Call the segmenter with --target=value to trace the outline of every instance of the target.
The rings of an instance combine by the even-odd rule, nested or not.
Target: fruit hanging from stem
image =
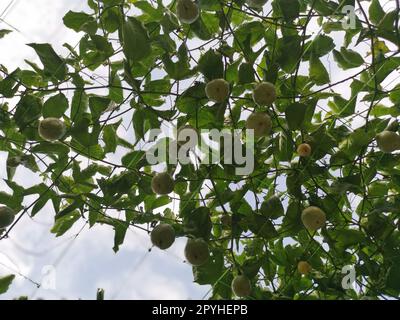
[[[299,145],[297,149],[297,153],[298,153],[300,157],[310,157],[312,150],[311,146],[307,143],[303,143]]]
[[[191,24],[193,23],[199,18],[200,12],[199,8],[197,4],[191,0],[178,0],[177,2],[176,9],[176,13],[178,18],[181,23],[187,24]]]
[[[308,230],[312,231],[316,231],[324,226],[325,226],[326,220],[326,215],[324,211],[323,211],[319,208],[315,206],[310,206],[302,211],[301,218],[302,221],[304,225]]]
[[[377,134],[376,138],[377,144],[380,150],[385,153],[390,153],[396,150],[400,150],[400,135],[395,132],[384,130],[386,131],[380,132],[382,133]]]
[[[245,297],[250,295],[252,287],[251,288],[251,283],[247,276],[243,275],[237,275],[233,280],[231,285],[233,293],[237,296],[240,297]]]
[[[272,127],[272,121],[270,117],[267,113],[259,112],[255,112],[248,117],[246,121],[246,128],[254,130],[254,135],[255,137],[259,137],[267,135],[271,131]]]
[[[205,89],[206,95],[210,100],[215,102],[217,103],[221,103],[225,101],[229,96],[230,89],[229,84],[226,80],[222,79],[215,79],[209,82],[208,82]]]
[[[276,91],[275,87],[272,83],[268,82],[262,82],[258,84],[257,84],[252,93],[253,99],[256,104],[260,106],[267,106],[272,104],[276,99]]]
[[[307,275],[312,269],[311,265],[306,261],[299,261],[297,267],[298,271],[300,274]]]
[[[66,129],[65,123],[61,120],[57,118],[50,117],[44,119],[39,122],[38,131],[39,135],[45,140],[50,141],[55,141],[60,139],[65,135]]]
[[[165,195],[171,193],[174,189],[174,183],[175,185],[173,178],[166,172],[162,172],[164,173],[159,173],[157,174],[152,178],[151,185],[153,192],[160,195]]]
[[[187,243],[184,250],[184,254],[186,259],[191,265],[196,266],[200,266],[206,263],[209,257],[209,250],[208,245],[203,239],[199,238],[197,239],[188,239]]]
[[[175,232],[174,228],[170,225],[168,224],[162,223],[158,225],[152,230],[150,237],[151,237],[151,241],[153,245],[163,250],[164,250],[170,247],[174,243],[175,239]]]

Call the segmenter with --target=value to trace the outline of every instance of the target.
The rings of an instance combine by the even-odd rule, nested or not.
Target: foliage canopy
[[[0,203],[18,212],[15,221],[2,235],[3,242],[16,224],[27,215],[34,217],[50,201],[54,209],[55,221],[51,233],[61,237],[79,220],[87,220],[87,225],[106,224],[115,230],[114,251],[122,245],[128,227],[151,231],[158,222],[172,224],[177,237],[203,238],[208,243],[211,256],[205,265],[193,267],[194,282],[212,285],[211,299],[232,298],[231,283],[235,275],[244,274],[252,282],[251,299],[355,299],[363,297],[398,297],[400,292],[400,233],[398,229],[400,209],[400,152],[383,153],[376,146],[375,136],[385,130],[397,132],[400,112],[400,85],[394,76],[400,68],[399,1],[391,1],[396,6],[389,11],[383,9],[380,1],[338,0],[271,0],[260,10],[248,6],[244,0],[197,0],[201,16],[192,24],[181,24],[175,14],[176,1],[88,0],[88,12],[68,12],[63,19],[64,25],[83,35],[78,44],[64,44],[70,54],[61,57],[50,44],[28,44],[36,52],[41,63],[27,62],[28,67],[11,70],[1,64],[0,150],[8,152],[6,183],[13,193],[0,192]],[[267,112],[273,123],[272,133],[256,142],[254,172],[247,176],[235,176],[235,164],[187,165],[165,165],[175,181],[173,194],[158,196],[150,189],[154,168],[147,163],[144,149],[147,131],[169,123],[201,129],[243,129],[249,112]],[[57,142],[44,141],[38,133],[39,120],[48,117],[61,118],[66,124],[66,134]],[[315,232],[306,231],[301,221],[301,211],[308,206],[320,207],[326,214],[327,225]],[[257,106],[251,96],[255,84],[267,80],[275,85],[278,98],[272,106]],[[206,82],[221,78],[229,82],[231,90],[229,99],[221,103],[210,103],[205,94]],[[18,166],[23,166],[39,174],[44,182],[25,189],[12,179]],[[344,265],[354,265],[358,290],[344,289],[341,284]],[[342,9],[345,5],[356,7],[354,28],[343,23]],[[311,157],[299,158],[295,150],[305,141],[312,147]],[[313,269],[306,275],[299,274],[298,261],[307,261]],[[12,278],[0,278],[1,292],[5,291]],[[38,195],[33,203],[23,206],[24,197]],[[163,207],[173,202],[178,203],[178,210]],[[8,30],[0,30],[0,37],[10,37]],[[133,130],[124,130],[125,123],[131,123]]]

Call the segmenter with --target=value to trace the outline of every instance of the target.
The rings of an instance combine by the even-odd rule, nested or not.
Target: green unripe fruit
[[[12,224],[15,218],[15,214],[14,210],[6,206],[1,206],[0,209],[0,229],[3,229],[7,227]]]
[[[191,0],[178,0],[177,3],[176,8],[176,12],[177,16],[181,23],[187,24],[191,24],[196,21],[199,17],[200,11],[198,5]]]
[[[153,245],[163,250],[167,249],[168,248],[174,243],[175,239],[175,231],[173,227],[171,225],[167,224],[158,224],[152,231],[150,237],[151,235],[151,241]]]
[[[208,245],[204,240],[199,238],[200,239],[188,239],[187,243],[184,250],[184,254],[186,259],[191,265],[196,266],[200,266],[206,263],[209,257],[209,250]]]
[[[386,130],[378,134],[376,137],[377,144],[380,150],[385,153],[390,153],[396,150],[400,149],[400,137],[397,133],[390,131]]]
[[[245,297],[250,295],[251,293],[251,283],[249,279],[244,275],[237,275],[233,280],[231,286],[233,292],[236,296],[241,297]]]
[[[275,87],[272,83],[268,82],[264,82],[257,84],[253,91],[253,92],[252,96],[255,103],[260,106],[264,106],[271,105],[276,99],[276,92]]]
[[[152,178],[151,185],[153,192],[160,195],[165,195],[171,193],[174,189],[174,181],[170,175],[168,173],[164,172],[165,173],[159,173],[157,174]]]
[[[221,103],[225,101],[228,98],[230,90],[229,84],[226,80],[222,79],[215,79],[209,82],[208,82],[205,88],[205,92],[208,99],[217,103]]]
[[[272,127],[272,121],[269,115],[265,113],[261,112],[257,112],[252,114],[251,114],[246,121],[246,128],[249,129],[253,129],[254,131],[254,135],[255,137],[259,137],[267,135],[271,131]]]
[[[319,208],[314,206],[310,206],[302,211],[301,218],[302,221],[304,225],[307,229],[311,231],[315,231],[321,228],[325,225],[326,221],[326,214]]]
[[[41,121],[40,121],[38,129],[39,134],[44,140],[51,141],[55,141],[60,139],[65,135],[66,129],[65,123],[61,120],[57,118],[55,118],[49,117],[51,118],[46,118]]]

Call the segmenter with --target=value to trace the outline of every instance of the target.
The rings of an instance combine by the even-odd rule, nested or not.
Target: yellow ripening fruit
[[[271,131],[272,127],[272,121],[270,117],[267,113],[260,112],[256,112],[256,113],[251,114],[246,121],[246,128],[249,129],[253,129],[255,137],[259,137],[267,135]]]
[[[309,157],[311,154],[312,150],[311,146],[307,143],[303,143],[299,145],[297,149],[297,153],[298,153],[300,157]]]
[[[196,21],[199,17],[200,11],[198,5],[191,0],[178,0],[177,2],[176,9],[176,13],[178,18],[181,23],[187,24],[191,24]]]
[[[205,88],[205,92],[208,99],[217,103],[221,103],[225,101],[228,98],[230,91],[229,83],[226,80],[222,79],[215,79],[209,82],[208,82]]]
[[[3,229],[11,225],[15,218],[15,211],[10,208],[6,206],[1,206],[0,209],[0,229]]]
[[[203,239],[197,238],[199,239],[188,239],[187,243],[184,250],[184,254],[186,259],[191,265],[196,266],[200,266],[206,263],[209,257],[209,250],[208,245]]]
[[[298,271],[300,274],[307,275],[312,269],[311,265],[306,261],[299,261],[297,267]]]
[[[231,284],[231,287],[234,294],[238,297],[245,297],[250,295],[251,294],[251,290],[252,288],[250,280],[244,275],[237,275],[233,280]]]
[[[396,150],[400,149],[400,135],[394,132],[390,131],[384,131],[378,134],[377,134],[376,138],[377,144],[380,150],[385,153],[390,153]]]
[[[174,181],[170,175],[166,172],[162,172],[164,173],[159,173],[157,174],[152,178],[151,185],[153,192],[157,194],[164,195],[171,193],[174,189]]]
[[[268,82],[264,82],[257,84],[253,91],[252,95],[253,97],[254,102],[260,106],[264,106],[271,105],[276,99],[276,92],[275,87],[272,83]]]
[[[311,206],[307,208],[306,208],[302,211],[301,218],[301,219],[304,225],[308,230],[315,231],[321,228],[325,225],[326,221],[326,215],[324,211],[323,211],[319,208],[315,206]]]
[[[162,224],[157,225],[152,231],[150,237],[151,237],[151,241],[153,245],[163,250],[167,249],[168,248],[174,243],[175,239],[175,231],[173,227],[171,225],[162,223]]]
[[[39,122],[38,131],[39,135],[45,140],[50,141],[55,141],[60,139],[65,135],[66,129],[65,123],[61,120],[57,118],[50,117],[44,119]]]
[[[250,7],[257,8],[261,8],[266,4],[268,0],[246,0],[246,2]]]

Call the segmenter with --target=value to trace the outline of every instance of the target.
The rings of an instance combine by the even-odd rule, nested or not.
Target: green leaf
[[[350,116],[350,115],[354,114],[356,105],[357,99],[356,97],[352,97],[349,101],[345,99],[340,96],[335,96],[333,99],[333,103],[329,101],[328,105],[337,113],[344,117]]]
[[[79,118],[80,115],[87,111],[88,107],[88,97],[84,90],[75,90],[72,100],[70,118],[72,122]]]
[[[63,21],[65,26],[77,32],[83,31],[88,33],[91,34],[95,34],[97,30],[97,25],[96,21],[93,16],[83,12],[76,12],[70,11],[64,16]]]
[[[162,10],[157,9],[152,6],[151,3],[150,3],[146,1],[134,1],[134,6],[140,9],[145,13],[146,13],[146,18],[153,21],[158,21],[162,19],[163,15],[163,14]]]
[[[114,125],[106,125],[103,130],[103,139],[105,144],[105,148],[104,149],[105,153],[109,153],[110,152],[114,153],[116,151],[117,145],[117,135]]]
[[[78,211],[74,211],[57,219],[54,225],[51,230],[51,232],[55,234],[57,238],[58,237],[61,236],[69,230],[74,224],[81,217]]]
[[[379,84],[382,82],[393,72],[400,66],[400,57],[391,57],[386,59],[385,59],[379,63],[377,63],[376,70],[376,79]]]
[[[13,281],[15,277],[15,275],[6,275],[8,276],[1,277],[0,280],[0,294],[3,294],[7,292],[9,288],[9,287]]]
[[[200,285],[210,284],[214,285],[220,278],[223,274],[225,270],[224,269],[224,257],[221,251],[211,251],[211,256],[205,264],[201,266],[197,267],[193,267],[194,281]]]
[[[287,206],[285,217],[284,215],[282,226],[280,232],[281,234],[281,230],[284,230],[285,234],[289,234],[291,235],[295,234],[299,231],[302,230],[303,226],[301,220],[301,209],[300,211],[301,206],[299,202],[295,201],[289,201],[288,208]]]
[[[242,84],[251,83],[255,81],[255,76],[254,72],[253,65],[249,63],[242,63],[239,68],[238,77],[239,75],[239,82],[237,83]]]
[[[330,235],[338,244],[342,249],[345,249],[351,246],[357,245],[358,244],[362,244],[365,239],[364,235],[361,231],[352,229],[339,229],[331,232]]]
[[[325,67],[318,57],[317,57],[313,54],[311,54],[310,59],[309,73],[310,77],[314,82],[315,84],[320,86],[329,83],[330,80],[329,75]]]
[[[7,98],[10,98],[15,97],[14,96],[17,91],[19,87],[18,78],[19,73],[20,75],[20,69],[17,69],[11,73],[4,78],[4,79],[0,81],[0,94]]]
[[[268,218],[276,219],[284,214],[284,209],[279,197],[275,196],[273,196],[268,199],[265,200],[262,204],[260,209],[260,213],[264,216]]]
[[[364,62],[364,61],[360,54],[352,50],[341,47],[340,52],[336,50],[333,51],[334,57],[334,58],[338,63],[340,67],[346,70],[347,69],[358,67],[365,63]]]
[[[285,113],[286,118],[288,125],[291,130],[297,130],[302,128],[304,121],[307,109],[307,105],[300,103],[293,103],[286,108]]]
[[[326,35],[320,34],[318,34],[311,43],[306,44],[306,48],[307,48],[303,58],[303,59],[308,60],[311,53],[312,54],[316,57],[320,57],[324,56],[330,52],[335,48],[335,44],[332,38]]]
[[[393,31],[393,30],[395,23],[397,17],[398,19],[398,11],[396,10],[392,10],[394,11],[387,12],[380,22],[378,26],[378,29],[381,31]]]
[[[224,67],[221,54],[217,53],[213,50],[210,50],[200,57],[198,65],[199,70],[204,76],[208,81],[219,78],[223,78]]]
[[[51,97],[44,103],[42,113],[44,118],[51,117],[60,118],[64,115],[67,110],[69,106],[68,100],[64,94],[60,93],[56,95]]]
[[[113,250],[115,253],[119,251],[119,247],[123,244],[128,226],[128,224],[120,222],[119,220],[115,220],[114,223],[114,232],[115,230],[114,239],[114,243]]]
[[[57,78],[59,80],[64,80],[66,76],[67,72],[67,67],[64,60],[59,57],[50,44],[38,44],[32,43],[27,45],[34,49],[38,55],[44,67],[44,72],[49,76]]]
[[[190,214],[184,216],[184,229],[186,234],[188,234],[206,239],[208,239],[211,233],[212,226],[210,214],[210,210],[205,207],[195,208]]]
[[[16,107],[16,112],[15,110],[14,118],[18,126],[21,130],[25,129],[27,126],[31,124],[40,117],[42,110],[42,106],[41,101],[38,97],[31,95],[26,95],[21,98]]]
[[[1,29],[0,32],[0,39],[4,37],[6,35],[12,32],[11,30],[3,29]]]
[[[210,22],[210,15],[205,14],[207,13],[202,13],[202,14],[195,22],[190,25],[190,27],[194,34],[201,40],[208,40],[212,38],[213,34],[211,30],[209,25],[207,25],[207,22]],[[206,17],[209,18],[205,22]]]
[[[122,164],[127,168],[133,169],[137,169],[137,170],[144,166],[147,162],[146,161],[145,152],[143,151],[133,151],[123,156],[121,160]]]
[[[177,101],[177,108],[181,111],[189,114],[195,110],[195,109],[200,107],[206,101],[205,88],[205,84],[201,82],[197,82],[192,86],[184,91]]]
[[[386,286],[395,290],[400,291],[400,258],[396,257],[392,260],[392,265],[389,270],[386,279]]]
[[[111,80],[109,92],[109,98],[117,104],[122,104],[124,100],[124,97],[122,85],[120,77],[116,74],[113,74]]]
[[[287,21],[291,21],[299,17],[300,11],[300,4],[298,0],[277,0],[277,2],[279,6],[285,20]]]
[[[268,240],[272,239],[278,236],[278,234],[273,224],[270,219],[268,219],[263,216],[256,214],[255,214],[250,218],[249,225],[249,229],[253,232],[258,236]]]
[[[93,121],[97,121],[105,111],[108,107],[110,105],[111,101],[110,99],[106,97],[97,96],[93,96],[89,98],[89,107],[91,111],[92,119]]]
[[[370,5],[369,8],[369,17],[370,21],[376,25],[378,25],[380,21],[381,21],[385,14],[385,12],[381,6],[380,1],[378,0],[372,0]]]
[[[290,73],[295,69],[298,63],[301,58],[302,53],[301,38],[297,35],[286,36],[286,35],[281,38],[277,40],[277,62],[285,72]]]
[[[293,155],[294,146],[292,142],[283,131],[279,135],[279,139],[277,143],[278,147],[278,151],[277,154],[276,154],[280,161],[289,161],[292,159]]]
[[[145,58],[150,55],[152,50],[150,38],[147,30],[141,21],[133,17],[128,17],[127,21],[123,24],[122,31],[123,47],[126,58],[133,62],[137,62]]]

